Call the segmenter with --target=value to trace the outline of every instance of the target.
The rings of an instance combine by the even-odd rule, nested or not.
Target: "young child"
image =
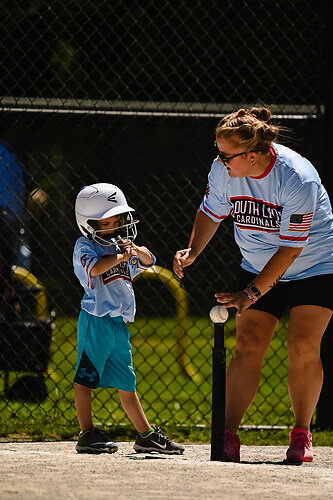
[[[76,241],[73,257],[74,271],[84,289],[84,294],[77,326],[78,340],[77,367],[75,377],[75,401],[78,418],[81,430],[76,448],[78,453],[88,453],[115,452],[119,448],[116,444],[108,441],[104,433],[93,427],[91,405],[91,389],[99,387],[108,387],[117,388],[122,406],[138,432],[134,447],[136,452],[149,452],[154,451],[170,454],[181,454],[185,451],[183,446],[172,441],[157,427],[152,428],[145,415],[135,390],[136,380],[132,365],[131,347],[127,322],[133,322],[135,314],[135,299],[132,284],[133,278],[143,270],[155,264],[156,259],[146,247],[134,245],[134,240],[137,234],[136,225],[138,221],[133,220],[132,213],[134,209],[129,207],[122,191],[115,185],[104,183],[97,183],[83,188],[78,194],[75,207],[76,221],[83,236]]]

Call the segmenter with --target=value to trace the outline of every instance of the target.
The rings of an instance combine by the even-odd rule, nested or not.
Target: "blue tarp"
[[[9,217],[14,216],[17,218],[20,223],[23,223],[26,215],[26,188],[22,162],[13,147],[3,139],[0,139],[0,207],[7,210]]]

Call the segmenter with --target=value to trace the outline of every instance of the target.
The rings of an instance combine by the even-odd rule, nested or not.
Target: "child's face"
[[[113,233],[120,227],[121,223],[121,214],[113,216],[101,220],[97,220],[97,222],[100,228],[101,232],[99,233],[100,235],[107,234],[111,234]]]

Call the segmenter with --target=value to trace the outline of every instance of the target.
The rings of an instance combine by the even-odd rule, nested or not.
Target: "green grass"
[[[182,358],[177,339],[177,325],[174,319],[151,318],[147,319],[138,318],[130,327],[134,366],[137,377],[137,389],[142,405],[149,420],[160,425],[176,438],[184,442],[210,442],[211,392],[211,350],[213,343],[213,326],[207,318],[189,318],[185,341],[185,351]],[[41,440],[45,439],[64,440],[75,439],[79,431],[74,402],[73,379],[76,361],[76,320],[58,317],[54,331],[51,358],[46,381],[49,398],[39,404],[0,398],[0,435],[12,439],[26,439]],[[287,367],[285,341],[285,330],[282,323],[273,340],[264,364],[259,392],[253,404],[243,420],[244,425],[276,425],[291,426],[293,418],[286,386]],[[93,406],[95,423],[108,430],[113,437],[119,439],[133,439],[135,434],[133,427],[120,406],[116,390],[99,389],[94,391]],[[281,430],[240,430],[240,436],[243,444],[288,444],[288,430]],[[225,327],[225,342],[227,350],[227,364],[232,355],[235,344],[234,329],[234,319],[230,318]],[[333,433],[313,431],[317,445],[333,446]],[[180,362],[181,358],[194,378],[189,378]],[[14,383],[19,374],[10,373],[10,384]],[[0,391],[3,395],[4,383],[0,379]]]
[[[65,424],[55,423],[53,419],[44,418],[33,422],[32,420],[27,422],[13,424],[7,421],[7,425],[1,425],[1,432],[2,440],[15,441],[60,441],[64,440],[69,441],[76,441],[78,434],[78,428],[76,420]],[[243,445],[266,446],[288,446],[289,442],[289,437],[288,430],[239,430],[238,434]],[[210,444],[210,428],[188,427],[179,427],[172,425],[167,425],[162,429],[173,439],[179,442],[190,444]],[[102,428],[107,431],[111,439],[117,441],[134,441],[136,432],[131,425],[114,427],[104,426]],[[333,447],[333,431],[320,431],[312,428],[313,442],[315,446],[322,446]]]

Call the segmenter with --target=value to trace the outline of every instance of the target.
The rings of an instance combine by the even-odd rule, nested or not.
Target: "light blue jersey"
[[[235,239],[243,256],[241,266],[247,271],[258,274],[280,246],[303,247],[301,254],[287,270],[283,276],[283,280],[301,279],[317,275],[333,273],[333,215],[328,195],[321,182],[317,172],[310,162],[294,151],[282,145],[274,144],[271,149],[272,161],[264,173],[259,177],[231,178],[223,164],[216,158],[213,163],[208,178],[208,185],[200,209],[215,222],[220,222],[229,215],[233,218]]]
[[[135,265],[131,265],[128,261],[121,262],[101,275],[97,276],[90,276],[91,269],[100,258],[105,255],[113,255],[122,252],[118,246],[113,246],[103,247],[88,239],[82,236],[76,242],[73,254],[73,261],[74,271],[82,286],[85,292],[81,303],[81,308],[87,312],[98,317],[102,317],[108,314],[112,317],[122,316],[125,322],[134,322],[136,308],[134,292],[132,284],[133,278],[148,267],[143,266],[139,261]],[[156,261],[155,257],[151,254],[154,260],[153,265]]]

